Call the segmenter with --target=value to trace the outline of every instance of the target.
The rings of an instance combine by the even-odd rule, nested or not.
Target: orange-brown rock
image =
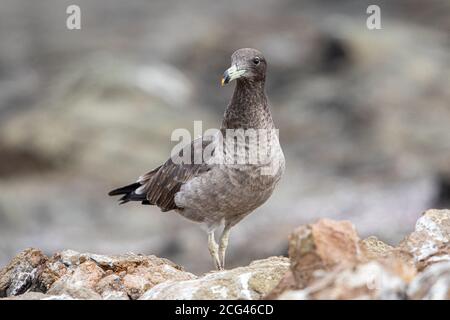
[[[290,235],[289,242],[289,254],[291,262],[291,269],[295,279],[298,288],[304,288],[310,281],[314,272],[321,270],[329,270],[340,264],[353,264],[357,262],[359,258],[359,238],[353,225],[347,221],[335,221],[327,219],[321,219],[317,223],[299,227]]]
[[[79,253],[71,250],[67,250],[57,253],[51,258],[46,257],[41,251],[34,249],[27,249],[14,258],[9,265],[0,270],[0,292],[2,296],[15,296],[29,291],[28,297],[32,298],[53,299],[137,299],[146,291],[156,285],[169,280],[174,281],[196,279],[194,275],[184,271],[178,266],[168,260],[152,256],[128,254],[113,256],[108,256],[86,253]],[[36,294],[32,296],[31,292],[38,292],[45,293],[45,296]]]
[[[291,272],[286,274],[280,282],[265,298],[272,299],[282,296],[287,297],[283,292],[297,292],[296,297],[302,297],[310,299],[331,297],[338,299],[353,298],[371,298],[380,297],[379,293],[367,288],[366,282],[370,284],[373,280],[369,272],[374,269],[374,278],[377,283],[386,278],[399,280],[395,290],[383,293],[383,297],[390,296],[400,298],[402,289],[408,283],[416,276],[416,270],[411,254],[404,252],[385,243],[372,236],[361,241],[351,222],[322,219],[316,223],[300,227],[294,230],[290,237],[289,253],[291,262]],[[347,282],[352,277],[364,278],[354,282]]]

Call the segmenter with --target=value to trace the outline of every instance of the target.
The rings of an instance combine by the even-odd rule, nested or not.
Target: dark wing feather
[[[212,139],[203,138],[194,140],[193,142],[182,149],[179,154],[181,156],[186,152],[190,151],[191,159],[190,164],[180,164],[176,163],[170,158],[164,164],[145,174],[139,178],[138,182],[111,191],[108,195],[123,195],[120,200],[121,204],[130,201],[140,201],[145,204],[157,205],[163,212],[175,209],[182,209],[176,206],[174,199],[176,193],[180,190],[181,186],[192,178],[202,173],[210,170],[211,166],[205,163],[206,159],[202,159],[203,152],[203,151],[212,141]],[[204,160],[199,164],[193,163],[196,158]],[[136,190],[142,188],[145,190]]]
[[[139,181],[113,190],[108,193],[109,196],[123,195],[122,196],[119,200],[121,205],[128,202],[131,201],[142,201],[142,204],[149,204],[145,196],[146,195],[136,193],[136,190],[143,186],[142,185]],[[161,166],[146,174],[147,178],[151,177],[154,174],[161,168]]]
[[[204,158],[201,163],[195,164],[194,161],[195,157],[203,154],[204,149],[211,141],[199,139],[195,139],[192,143],[181,150],[179,154],[180,156],[190,148],[191,162],[190,164],[175,164],[171,157],[161,166],[157,172],[148,176],[144,175],[141,182],[145,187],[145,191],[146,197],[150,204],[157,205],[163,212],[175,209],[182,209],[177,207],[174,200],[175,194],[180,190],[181,186],[192,178],[211,169],[210,165],[206,164]]]

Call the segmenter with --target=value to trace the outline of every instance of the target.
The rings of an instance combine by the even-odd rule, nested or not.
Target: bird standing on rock
[[[173,210],[190,220],[202,224],[207,229],[209,250],[217,269],[223,269],[225,265],[225,254],[231,228],[262,204],[269,198],[284,172],[285,162],[270,110],[265,90],[265,83],[267,63],[262,53],[255,49],[243,48],[233,53],[231,67],[225,71],[222,80],[222,86],[236,79],[236,86],[231,101],[226,109],[220,130],[213,136],[205,136],[195,140],[169,159],[165,163],[140,177],[137,182],[111,191],[109,196],[122,195],[121,202],[135,201],[158,206],[163,212]],[[218,245],[215,239],[215,230],[223,224],[223,229]],[[190,155],[188,161],[180,162],[178,157],[185,154]],[[200,155],[201,161],[194,161]]]

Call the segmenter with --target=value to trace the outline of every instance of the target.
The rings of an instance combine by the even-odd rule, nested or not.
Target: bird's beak
[[[244,69],[237,69],[239,68],[235,65],[232,65],[230,68],[225,71],[222,78],[221,83],[222,86],[229,83],[230,82],[241,77],[241,76],[245,74],[246,70]]]

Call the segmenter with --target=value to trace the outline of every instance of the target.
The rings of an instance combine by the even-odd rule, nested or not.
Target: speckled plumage
[[[284,157],[277,136],[271,131],[275,129],[264,87],[266,68],[266,61],[260,52],[254,49],[241,49],[232,54],[232,66],[239,75],[233,97],[225,112],[220,131],[226,139],[227,129],[262,130],[269,130],[269,157],[256,163],[240,163],[255,149],[248,148],[249,142],[237,139],[241,152],[236,152],[228,147],[218,148],[219,140],[197,139],[184,148],[184,152],[191,147],[191,160],[195,158],[195,153],[202,153],[206,147],[214,151],[199,164],[178,164],[171,158],[159,167],[140,177],[138,182],[112,191],[110,195],[122,194],[122,203],[130,201],[140,201],[144,204],[157,205],[163,211],[173,210],[190,220],[201,223],[206,227],[209,237],[209,248],[217,268],[223,268],[226,248],[230,229],[247,215],[263,204],[270,197],[284,170]],[[219,247],[214,240],[214,230],[223,223],[224,228]],[[227,157],[237,161],[234,163],[224,163],[223,159]],[[237,135],[243,136],[244,132],[238,131]],[[270,174],[266,173],[269,167],[271,169]]]

